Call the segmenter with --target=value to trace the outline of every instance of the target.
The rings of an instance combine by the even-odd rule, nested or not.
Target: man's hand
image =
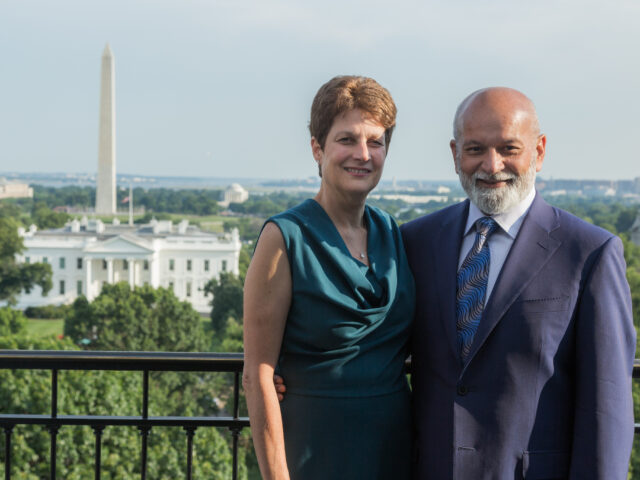
[[[284,379],[280,376],[276,374],[274,376],[274,384],[278,399],[281,403],[284,399],[284,395],[286,391],[286,386],[284,383]]]

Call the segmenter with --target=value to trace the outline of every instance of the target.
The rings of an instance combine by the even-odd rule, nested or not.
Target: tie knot
[[[486,237],[490,236],[493,232],[497,229],[498,225],[494,219],[490,217],[482,217],[476,221],[476,229],[477,233]]]

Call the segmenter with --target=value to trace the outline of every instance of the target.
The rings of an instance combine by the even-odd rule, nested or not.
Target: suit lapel
[[[558,218],[553,210],[537,193],[534,201],[511,248],[495,284],[490,298],[486,306],[469,354],[463,372],[501,319],[527,285],[531,282],[561,244],[549,234],[559,226]]]
[[[437,287],[441,321],[447,336],[447,340],[456,359],[460,358],[457,343],[456,320],[456,277],[460,250],[468,211],[469,202],[468,200],[457,205],[452,212],[442,224],[438,232],[434,251],[430,253],[435,256],[436,273],[435,280]]]

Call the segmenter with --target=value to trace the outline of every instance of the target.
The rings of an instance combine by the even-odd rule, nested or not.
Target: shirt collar
[[[535,197],[535,188],[531,188],[528,194],[524,197],[522,201],[509,210],[505,212],[491,216],[506,234],[515,239],[526,214]],[[478,219],[486,216],[472,201],[470,204],[467,221],[464,232],[465,237],[469,233]]]

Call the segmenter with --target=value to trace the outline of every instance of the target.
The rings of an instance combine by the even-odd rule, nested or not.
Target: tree
[[[24,334],[26,331],[26,327],[27,319],[20,310],[15,310],[7,306],[0,308],[0,336],[6,336],[20,334]]]
[[[223,332],[226,327],[227,318],[232,317],[240,321],[243,317],[243,284],[241,279],[231,272],[221,272],[219,279],[213,278],[204,286],[205,293],[213,295],[211,317],[213,334],[219,334]]]
[[[21,291],[30,292],[34,285],[39,285],[45,295],[52,287],[51,275],[52,273],[50,265],[41,263],[28,264],[24,263],[18,263],[16,256],[24,251],[23,239],[18,234],[18,224],[10,217],[0,217],[0,301],[5,300],[10,304],[15,303],[16,297]]]
[[[77,297],[64,321],[64,334],[77,343],[88,344],[87,348],[102,350],[182,351],[204,351],[206,344],[200,316],[189,303],[179,301],[171,290],[163,288],[154,289],[148,285],[131,289],[128,283],[122,282],[115,284],[106,284],[97,298],[90,304],[84,296]]]
[[[69,214],[62,212],[56,212],[47,207],[45,203],[39,202],[35,203],[31,214],[33,222],[41,229],[58,228],[62,227],[70,218]]]

